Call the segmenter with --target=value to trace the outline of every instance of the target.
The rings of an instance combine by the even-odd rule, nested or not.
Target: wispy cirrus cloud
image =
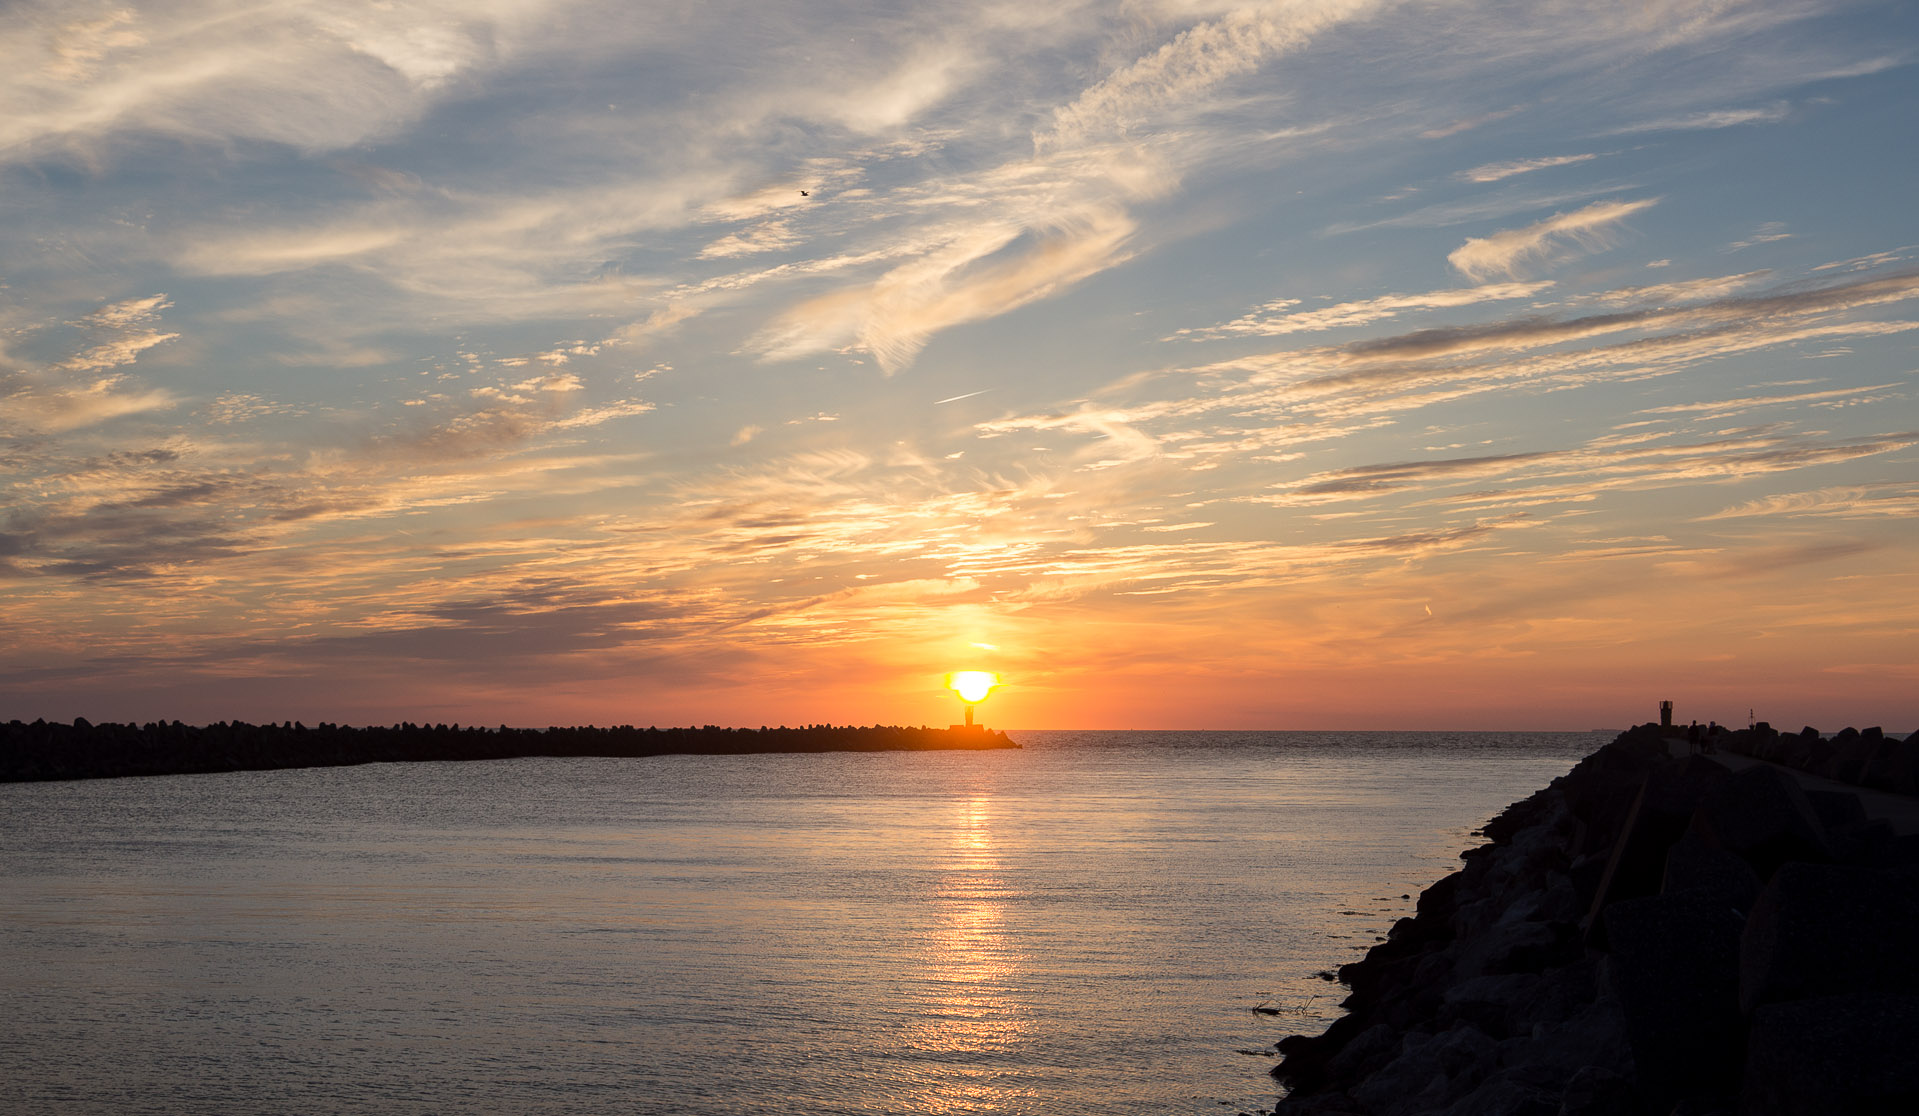
[[[0,124],[0,159],[31,158],[46,152],[74,153],[92,161],[110,158],[112,137],[143,133],[168,135],[196,142],[267,141],[314,151],[334,150],[383,134],[418,116],[457,78],[498,58],[561,5],[540,0],[489,0],[479,4],[425,3],[387,10],[304,2],[236,12],[215,3],[133,8],[106,3],[31,3],[13,6],[5,19],[11,31],[0,38],[0,99],[11,107]]]
[[[1557,214],[1535,224],[1516,229],[1504,230],[1483,238],[1471,238],[1448,256],[1448,263],[1470,279],[1480,281],[1495,275],[1516,276],[1523,267],[1549,259],[1572,245],[1592,252],[1609,244],[1614,228],[1626,219],[1659,203],[1657,199],[1597,203],[1572,212]]]
[[[1866,519],[1919,516],[1919,485],[1907,482],[1883,482],[1865,485],[1835,487],[1770,495],[1736,504],[1706,516],[1702,520],[1815,518]]]
[[[1394,294],[1342,303],[1311,310],[1292,310],[1301,300],[1285,299],[1267,303],[1256,312],[1217,326],[1177,331],[1166,339],[1178,338],[1200,340],[1232,336],[1272,336],[1362,326],[1397,317],[1401,312],[1465,307],[1485,302],[1528,298],[1552,288],[1552,281],[1492,284],[1469,288],[1444,289],[1416,294]]]
[[[178,333],[159,329],[161,312],[172,305],[164,293],[112,302],[90,313],[76,323],[86,340],[81,349],[44,367],[26,367],[0,372],[0,429],[58,434],[102,423],[116,418],[169,408],[177,402],[172,392],[140,383],[115,370],[135,363],[147,351],[179,337]]]
[[[1284,486],[1275,495],[1251,498],[1257,502],[1288,506],[1371,499],[1408,492],[1421,492],[1496,478],[1506,487],[1490,492],[1467,492],[1451,498],[1459,503],[1508,502],[1516,486],[1545,485],[1539,495],[1582,495],[1625,488],[1639,489],[1705,482],[1727,482],[1900,451],[1919,444],[1919,432],[1903,432],[1856,439],[1823,439],[1763,432],[1692,443],[1653,441],[1614,448],[1596,444],[1572,449],[1356,466],[1311,475]],[[1577,477],[1577,485],[1562,484]]]
[[[1792,107],[1783,101],[1769,105],[1743,108],[1709,110],[1664,117],[1609,129],[1605,134],[1618,135],[1665,131],[1713,130],[1734,127],[1780,123],[1788,118]]]
[[[1054,112],[1052,127],[1036,134],[1033,142],[1040,153],[1123,137],[1136,125],[1190,112],[1196,102],[1230,79],[1249,73],[1271,58],[1307,45],[1315,36],[1341,24],[1369,16],[1381,7],[1377,0],[1312,0],[1295,4],[1259,4],[1234,11],[1223,18],[1201,22],[1181,32],[1163,46],[1109,75]]]
[[[1457,177],[1464,181],[1483,184],[1495,182],[1520,175],[1551,168],[1580,164],[1600,157],[1596,152],[1570,155],[1539,157],[1484,164],[1458,173]]]

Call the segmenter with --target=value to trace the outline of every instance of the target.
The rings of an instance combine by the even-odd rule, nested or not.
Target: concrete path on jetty
[[[1711,753],[1699,753],[1736,773],[1754,766],[1771,767],[1797,781],[1804,790],[1844,793],[1857,796],[1869,820],[1884,819],[1901,836],[1919,833],[1919,798],[1832,780],[1787,766],[1721,750]],[[1695,751],[1684,736],[1666,737],[1667,752],[1674,758],[1683,760]]]

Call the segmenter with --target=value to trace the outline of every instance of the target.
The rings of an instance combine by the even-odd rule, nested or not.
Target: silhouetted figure
[[[1700,727],[1695,719],[1690,725],[1687,732],[1687,736],[1689,747],[1689,754],[1696,754],[1700,751],[1701,737]]]
[[[805,197],[811,196],[806,190],[800,190],[800,196]]]

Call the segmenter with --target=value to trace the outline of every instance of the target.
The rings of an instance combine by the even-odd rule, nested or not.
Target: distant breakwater
[[[1461,854],[1466,866],[1433,885],[1365,958],[1337,970],[1347,1012],[1322,1034],[1283,1039],[1274,1075],[1292,1087],[1276,1116],[1850,1116],[1919,1112],[1919,837],[1887,819],[1911,817],[1919,801],[1877,794],[1868,805],[1856,791],[1811,785],[1783,767],[1696,754],[1652,724],[1630,730],[1482,828],[1488,843]],[[1902,796],[1919,791],[1919,733],[1903,740],[1875,731],[1783,736],[1762,725],[1711,737],[1720,755],[1763,757]]]
[[[768,728],[590,726],[535,729],[404,723],[388,726],[356,727],[327,723],[309,727],[299,722],[252,724],[236,721],[191,727],[178,721],[116,724],[77,719],[71,724],[41,721],[0,723],[0,783],[352,765],[379,762],[456,761],[538,757],[646,757],[679,754],[717,755],[1018,748],[1002,731],[960,728],[820,725]]]

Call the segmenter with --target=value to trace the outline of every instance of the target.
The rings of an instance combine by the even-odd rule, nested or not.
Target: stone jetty
[[[80,718],[71,723],[11,721],[0,725],[0,783],[350,765],[377,762],[456,761],[535,757],[646,757],[673,754],[720,754],[1018,748],[1003,732],[975,728],[817,725],[753,729],[712,726],[677,728],[598,727],[494,728],[404,722],[391,726],[354,727],[327,723],[309,727],[299,722],[252,724],[235,721],[194,727],[177,721],[139,724],[92,723]]]
[[[1487,843],[1463,853],[1464,867],[1433,885],[1365,958],[1339,969],[1347,1013],[1320,1035],[1285,1038],[1274,1074],[1291,1089],[1277,1116],[1710,1116],[1861,1116],[1919,1112],[1919,832],[1919,733],[1902,740],[1874,730],[1782,735],[1763,724],[1690,743],[1653,723],[1626,732],[1546,788],[1508,808],[1480,831]]]

